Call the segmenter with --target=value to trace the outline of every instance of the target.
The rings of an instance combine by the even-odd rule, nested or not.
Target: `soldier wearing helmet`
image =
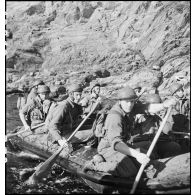
[[[170,119],[170,123],[174,124],[173,125],[172,129],[175,131],[184,131],[189,132],[190,130],[190,103],[189,99],[185,96],[182,84],[178,83],[174,83],[170,86],[169,90],[171,94],[175,100],[177,102],[172,111]]]
[[[31,99],[33,99],[37,96],[37,92],[38,86],[43,85],[44,85],[44,82],[41,80],[37,80],[37,82],[36,80],[32,86],[31,90],[27,98],[27,102],[28,104],[30,100],[31,102]]]
[[[96,102],[99,97],[100,91],[100,87],[101,87],[99,83],[94,83],[91,88],[90,93],[91,94],[87,96],[80,101],[81,106],[83,107],[84,114],[87,115],[93,108]],[[101,105],[99,103],[99,105],[96,109],[96,111],[101,109]]]
[[[93,163],[90,164],[90,169],[92,169],[107,172],[115,176],[127,177],[136,176],[138,169],[138,164],[146,163],[149,162],[149,158],[144,153],[150,147],[150,142],[146,141],[147,142],[134,143],[133,145],[129,142],[131,137],[131,133],[134,127],[136,114],[141,114],[147,112],[157,112],[172,105],[172,102],[168,102],[165,104],[160,103],[154,104],[142,104],[141,102],[137,103],[137,96],[133,89],[127,86],[119,90],[116,98],[117,102],[112,108],[109,112],[107,116],[104,124],[105,134],[101,139],[98,146],[98,154],[102,156],[103,162]],[[135,158],[128,158],[133,157]]]
[[[82,93],[82,86],[78,84],[74,84],[69,87],[68,90],[69,97],[65,100],[61,102],[59,102],[57,106],[51,115],[47,119],[47,127],[49,131],[49,136],[48,138],[51,143],[55,143],[56,142],[60,145],[61,145],[66,142],[66,138],[71,134],[78,124],[79,120],[79,117],[82,113],[82,109],[81,105],[78,104],[80,100]],[[82,131],[79,131],[75,134],[71,140],[71,142],[75,143],[76,142],[84,142],[91,138],[93,136],[93,132],[90,130],[86,130]]]
[[[145,91],[146,93],[146,88],[145,87],[141,87],[139,84],[136,84],[133,88],[133,89],[138,97],[142,95]]]
[[[139,137],[142,137],[150,135],[150,137],[153,137],[159,128],[163,117],[161,119],[161,113],[156,113],[149,111],[151,112],[146,112],[146,113],[139,116],[139,121],[138,119],[134,129],[135,132],[139,132]],[[156,151],[155,151],[159,158],[165,158],[170,156],[174,156],[180,154],[181,150],[181,148],[179,144],[175,142],[170,140],[168,135],[171,130],[171,126],[170,122],[167,121],[164,127],[160,138],[156,145]],[[144,99],[143,101],[147,104],[160,104],[162,101],[159,95],[157,94],[147,94]],[[164,139],[163,142],[160,140]]]
[[[44,122],[45,120],[49,109],[50,103],[48,99],[49,97],[50,89],[48,86],[44,85],[40,85],[38,88],[37,93],[38,93],[36,97],[30,100],[26,104],[23,109],[19,111],[20,118],[26,130],[31,129],[31,127]]]

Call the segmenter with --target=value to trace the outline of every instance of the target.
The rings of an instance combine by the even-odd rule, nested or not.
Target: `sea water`
[[[6,166],[6,186],[5,184],[7,194],[57,194],[70,194],[74,193],[81,194],[89,194],[96,193],[92,189],[85,185],[83,180],[65,171],[60,167],[56,165],[53,166],[51,172],[46,180],[34,186],[25,185],[25,179],[26,179],[22,173],[26,170],[37,166],[41,161],[41,160],[34,155],[29,154],[22,151],[8,150],[6,155],[7,159]],[[11,133],[17,126],[21,126],[22,124],[20,120],[18,111],[16,105],[17,99],[17,95],[10,96],[6,96],[6,133]]]

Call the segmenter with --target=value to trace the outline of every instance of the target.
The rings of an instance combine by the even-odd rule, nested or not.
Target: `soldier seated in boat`
[[[43,81],[42,80],[39,80],[35,81],[33,85],[29,94],[28,93],[27,102],[28,103],[37,96],[37,91],[39,86],[41,85],[45,85]]]
[[[87,96],[80,101],[80,103],[83,108],[84,115],[86,115],[93,109],[95,104],[96,104],[96,102],[99,97],[100,91],[100,87],[101,87],[99,83],[94,83],[92,86],[90,93],[91,93],[91,94]],[[101,104],[98,104],[100,105],[96,108],[96,112],[97,111],[101,109]],[[95,116],[95,111],[94,114]]]
[[[49,87],[45,85],[40,85],[38,88],[37,92],[38,94],[35,98],[30,100],[19,113],[20,118],[26,130],[31,129],[31,127],[44,122],[50,106],[50,101],[48,100],[50,91]]]
[[[190,132],[190,102],[188,98],[186,96],[184,92],[182,84],[176,83],[175,83],[171,85],[169,90],[171,94],[175,99],[177,103],[172,110],[171,115],[172,117],[169,118],[169,121],[172,125],[172,129],[173,131],[177,131]]]
[[[148,163],[150,159],[145,154],[150,145],[150,141],[139,142],[141,143],[132,145],[130,141],[131,133],[135,123],[135,118],[136,114],[143,113],[147,112],[147,111],[155,113],[176,103],[173,99],[167,100],[166,102],[158,104],[146,104],[136,103],[137,96],[132,88],[127,86],[118,92],[117,102],[112,108],[108,114],[106,119],[104,129],[105,127],[106,132],[104,136],[100,141],[98,148],[98,154],[101,155],[103,163],[99,157],[97,162],[92,160],[85,168],[84,166],[84,171],[91,169],[106,172],[116,176],[128,177],[136,175],[140,164]]]
[[[138,143],[142,140],[152,140],[155,135],[155,134],[159,128],[160,124],[162,120],[158,113],[157,113],[148,112],[144,114],[140,114],[136,115],[136,118],[137,122],[133,131],[132,134],[137,134],[131,137],[133,137],[133,142],[138,142]],[[171,131],[171,126],[170,122],[167,121],[164,128],[160,138],[156,145],[155,149],[157,154],[159,158],[164,158],[177,155],[181,153],[181,148],[179,144],[172,140],[170,136],[168,136],[169,131]],[[157,94],[148,94],[143,101],[147,104],[160,104],[162,101],[159,95]]]
[[[78,104],[80,100],[82,93],[82,89],[81,85],[77,84],[75,84],[68,88],[69,97],[65,100],[59,103],[47,120],[47,124],[46,124],[49,131],[48,141],[52,142],[53,143],[57,142],[60,146],[66,142],[66,138],[70,136],[75,128],[78,126],[79,118],[79,117],[82,113],[82,109],[81,105]],[[80,143],[88,141],[93,135],[93,132],[90,130],[81,130],[83,131],[78,131],[73,137],[71,140],[71,143]]]

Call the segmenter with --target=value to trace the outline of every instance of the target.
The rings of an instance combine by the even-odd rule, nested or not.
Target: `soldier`
[[[100,84],[98,83],[94,83],[96,84],[93,84],[90,93],[91,91],[91,94],[83,99],[82,99],[80,103],[81,105],[84,109],[84,113],[85,115],[90,112],[93,108],[99,96],[100,92]],[[99,105],[99,107],[95,110],[99,110],[101,109],[101,105]]]
[[[30,100],[19,113],[20,117],[21,120],[26,130],[31,129],[31,127],[44,122],[49,109],[50,103],[48,100],[50,91],[49,87],[44,85],[40,85],[38,88],[37,92],[38,94],[35,98]]]
[[[169,90],[172,96],[174,96],[175,99],[177,103],[174,107],[173,111],[171,112],[171,116],[173,116],[169,118],[169,121],[172,125],[172,130],[175,131],[181,131],[190,132],[190,103],[189,99],[185,96],[182,84],[176,83],[175,83],[170,86]]]
[[[27,98],[27,103],[28,103],[32,100],[30,99],[34,99],[37,95],[37,90],[39,85],[44,85],[44,82],[41,80],[37,80],[39,81],[35,81]]]
[[[136,123],[135,131],[136,133],[136,129],[138,130],[140,134],[139,133],[138,138],[140,138],[140,140],[143,140],[145,135],[147,140],[148,137],[149,139],[153,138],[156,132],[159,128],[160,124],[162,120],[158,113],[157,113],[148,112],[139,117],[137,125]],[[169,122],[167,121],[164,128],[163,129],[163,133],[162,133],[160,138],[156,145],[156,151],[158,155],[159,158],[164,158],[177,155],[181,153],[181,148],[179,144],[170,139],[170,137],[168,135],[169,131],[171,131],[171,126]],[[161,99],[159,95],[157,94],[148,94],[145,98],[145,103],[148,104],[159,104],[161,103]],[[134,139],[134,142],[136,142],[136,136]],[[141,121],[140,119],[141,117]]]
[[[68,89],[69,97],[65,100],[61,102],[60,102],[53,112],[49,117],[47,120],[47,127],[49,131],[49,134],[48,141],[51,141],[53,143],[57,142],[60,146],[66,142],[66,138],[69,137],[78,124],[79,117],[82,113],[82,109],[81,105],[78,104],[80,100],[82,93],[82,89],[81,85],[75,84]],[[84,131],[79,131],[75,134],[71,140],[72,143],[78,143],[85,142],[93,136],[93,132],[90,130],[82,130]]]
[[[142,87],[138,84],[137,84],[133,87],[134,91],[138,97],[144,93],[145,91],[146,93],[146,88]]]
[[[118,92],[117,102],[110,111],[106,119],[104,127],[106,131],[105,136],[101,140],[98,146],[98,152],[100,156],[101,155],[103,163],[99,157],[98,159],[99,163],[92,161],[84,168],[84,172],[88,169],[92,169],[101,171],[108,172],[113,175],[117,176],[126,177],[135,176],[138,170],[140,164],[148,163],[150,159],[143,153],[149,148],[150,144],[148,141],[133,145],[129,141],[131,136],[131,132],[133,128],[135,119],[135,115],[139,113],[144,113],[147,111],[155,113],[174,104],[175,102],[174,100],[170,100],[163,103],[157,104],[146,104],[136,103],[137,96],[132,88],[127,86]]]

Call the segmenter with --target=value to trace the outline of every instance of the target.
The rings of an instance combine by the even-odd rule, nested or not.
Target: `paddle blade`
[[[34,184],[38,182],[42,179],[47,177],[47,176],[51,171],[51,169],[53,165],[56,161],[59,156],[59,155],[63,149],[64,151],[64,153],[67,154],[69,153],[69,150],[68,145],[64,145],[62,146],[48,159],[43,163],[39,164],[36,168],[36,170],[32,176],[30,177],[26,183],[26,184],[30,185]]]

